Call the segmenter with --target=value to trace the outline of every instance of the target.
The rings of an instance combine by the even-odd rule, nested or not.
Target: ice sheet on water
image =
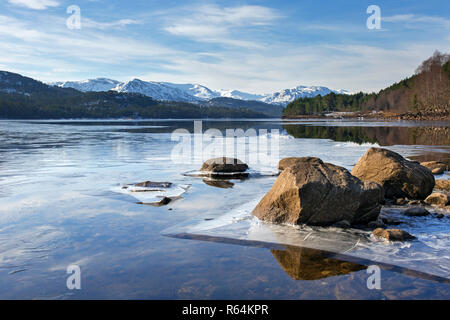
[[[400,212],[404,209],[383,209],[389,210],[389,214],[403,223],[397,227],[416,236],[417,240],[409,242],[389,242],[374,238],[369,231],[353,229],[346,229],[304,226],[278,225],[262,222],[251,215],[251,211],[256,205],[260,199],[256,199],[224,215],[211,219],[207,219],[203,216],[186,222],[163,231],[164,235],[176,237],[180,235],[192,235],[194,239],[203,236],[222,241],[227,239],[240,242],[240,244],[255,243],[274,245],[284,245],[311,248],[348,256],[377,264],[393,266],[421,274],[429,275],[444,279],[450,280],[450,218],[437,219],[433,214],[428,217],[407,217]]]
[[[132,185],[122,185],[116,186],[111,189],[113,192],[120,193],[131,196],[138,200],[140,203],[147,204],[157,203],[161,201],[164,197],[171,198],[177,198],[183,195],[187,191],[190,186],[188,185],[182,185],[172,184],[167,187],[140,187]]]

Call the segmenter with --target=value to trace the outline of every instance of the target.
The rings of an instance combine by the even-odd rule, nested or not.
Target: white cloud
[[[136,20],[130,19],[121,19],[116,21],[108,22],[100,22],[96,21],[86,18],[82,18],[82,27],[85,28],[91,28],[104,30],[106,29],[115,28],[119,27],[119,28],[131,25],[141,24],[141,22]]]
[[[54,0],[8,0],[8,2],[12,4],[37,10],[44,10],[48,8],[49,7],[54,7],[59,6],[59,2],[58,2]]]
[[[206,5],[193,10],[189,9],[181,15],[185,18],[180,18],[180,12],[174,17],[169,18],[170,21],[164,30],[174,35],[187,37],[197,41],[203,42],[218,43],[241,47],[261,47],[252,41],[236,38],[240,32],[233,32],[233,30],[241,30],[247,27],[259,27],[268,25],[281,16],[273,9],[261,6],[250,6],[250,5],[235,7],[226,7],[222,8],[214,5]]]

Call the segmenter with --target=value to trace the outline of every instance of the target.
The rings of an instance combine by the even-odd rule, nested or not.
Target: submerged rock
[[[248,168],[248,165],[239,160],[239,159],[223,157],[218,158],[210,159],[204,162],[200,170],[200,171],[208,173],[212,175],[217,174],[231,174],[235,173],[246,174],[245,172]]]
[[[435,183],[435,189],[441,190],[450,191],[450,180],[436,180]]]
[[[427,161],[429,162],[425,162],[419,163],[423,166],[426,167],[431,170],[433,174],[443,174],[446,169],[447,165],[444,163],[437,161]]]
[[[373,231],[373,235],[376,237],[382,238],[386,239],[390,241],[403,241],[416,239],[417,238],[413,236],[407,232],[399,229],[386,229],[378,228]]]
[[[381,219],[384,224],[387,225],[398,225],[402,223],[402,222],[389,217],[382,217]]]
[[[406,204],[407,203],[407,199],[403,198],[399,198],[395,200],[395,204],[401,206]]]
[[[433,193],[425,199],[425,201],[427,204],[436,206],[440,207],[444,207],[450,204],[450,197],[446,194],[438,192],[434,192],[436,193]]]
[[[404,211],[403,214],[407,216],[414,217],[426,216],[430,214],[430,212],[426,209],[423,207],[411,207],[413,208],[409,208]]]
[[[330,225],[346,219],[350,224],[364,224],[377,219],[384,196],[381,186],[373,182],[362,182],[357,178],[351,175],[345,168],[323,162],[318,158],[307,157],[297,159],[295,164],[285,168],[275,182],[270,191],[266,194],[251,213],[262,220],[275,223],[322,225]]]
[[[358,162],[350,173],[355,176],[364,181],[373,181],[382,185],[385,191],[386,198],[402,198],[406,197],[410,199],[424,199],[432,192],[435,182],[434,177],[430,170],[422,166],[416,162],[407,160],[397,153],[386,149],[378,148],[370,148]]]

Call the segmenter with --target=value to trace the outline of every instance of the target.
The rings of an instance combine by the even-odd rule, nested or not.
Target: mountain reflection
[[[295,280],[316,280],[333,276],[349,274],[350,273],[366,269],[366,266],[350,262],[339,260],[331,257],[331,255],[322,251],[308,248],[293,247],[287,246],[285,250],[271,250],[271,252],[286,273]]]

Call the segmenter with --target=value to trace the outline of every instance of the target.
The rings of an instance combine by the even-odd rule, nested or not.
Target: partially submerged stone
[[[416,162],[407,160],[397,153],[386,149],[378,148],[370,148],[357,163],[351,172],[355,176],[364,181],[373,181],[382,185],[385,191],[386,198],[402,198],[406,197],[410,199],[424,199],[432,192],[435,182],[434,177],[430,170],[422,166]]]
[[[295,164],[284,169],[273,185],[270,191],[266,194],[255,208],[252,213],[261,220],[276,223],[323,225],[331,225],[340,221],[345,220],[352,224],[364,224],[377,219],[384,196],[381,186],[373,182],[362,182],[357,178],[351,175],[345,168],[323,162],[318,158],[307,157],[297,159]]]
[[[401,206],[406,204],[407,203],[407,199],[403,198],[398,198],[395,200],[395,204]]]
[[[204,162],[200,170],[201,171],[213,175],[218,174],[216,175],[225,174],[232,174],[237,173],[241,175],[246,174],[246,170],[248,169],[248,165],[238,159],[232,158],[222,157],[211,159]]]
[[[383,238],[390,241],[403,241],[416,239],[417,238],[413,236],[407,232],[399,229],[386,229],[378,228],[373,231],[373,235],[376,237]]]
[[[149,188],[168,188],[172,186],[172,183],[170,182],[162,182],[144,181],[146,182],[142,182],[134,184],[134,186],[138,187]]]
[[[428,210],[423,207],[411,207],[413,208],[409,208],[404,211],[403,210],[403,214],[407,216],[414,217],[426,216],[430,214],[430,213]]]
[[[435,189],[447,191],[450,191],[450,180],[436,180],[435,183]]]
[[[430,205],[441,207],[444,207],[450,204],[450,198],[447,194],[439,192],[434,192],[436,193],[433,193],[425,199],[425,202]]]
[[[387,225],[398,225],[402,223],[403,222],[394,219],[390,217],[382,217],[381,219],[384,224]]]
[[[431,170],[433,174],[442,174],[446,170],[447,166],[445,163],[437,161],[427,161],[429,162],[425,162],[419,163],[423,166],[426,167]]]

